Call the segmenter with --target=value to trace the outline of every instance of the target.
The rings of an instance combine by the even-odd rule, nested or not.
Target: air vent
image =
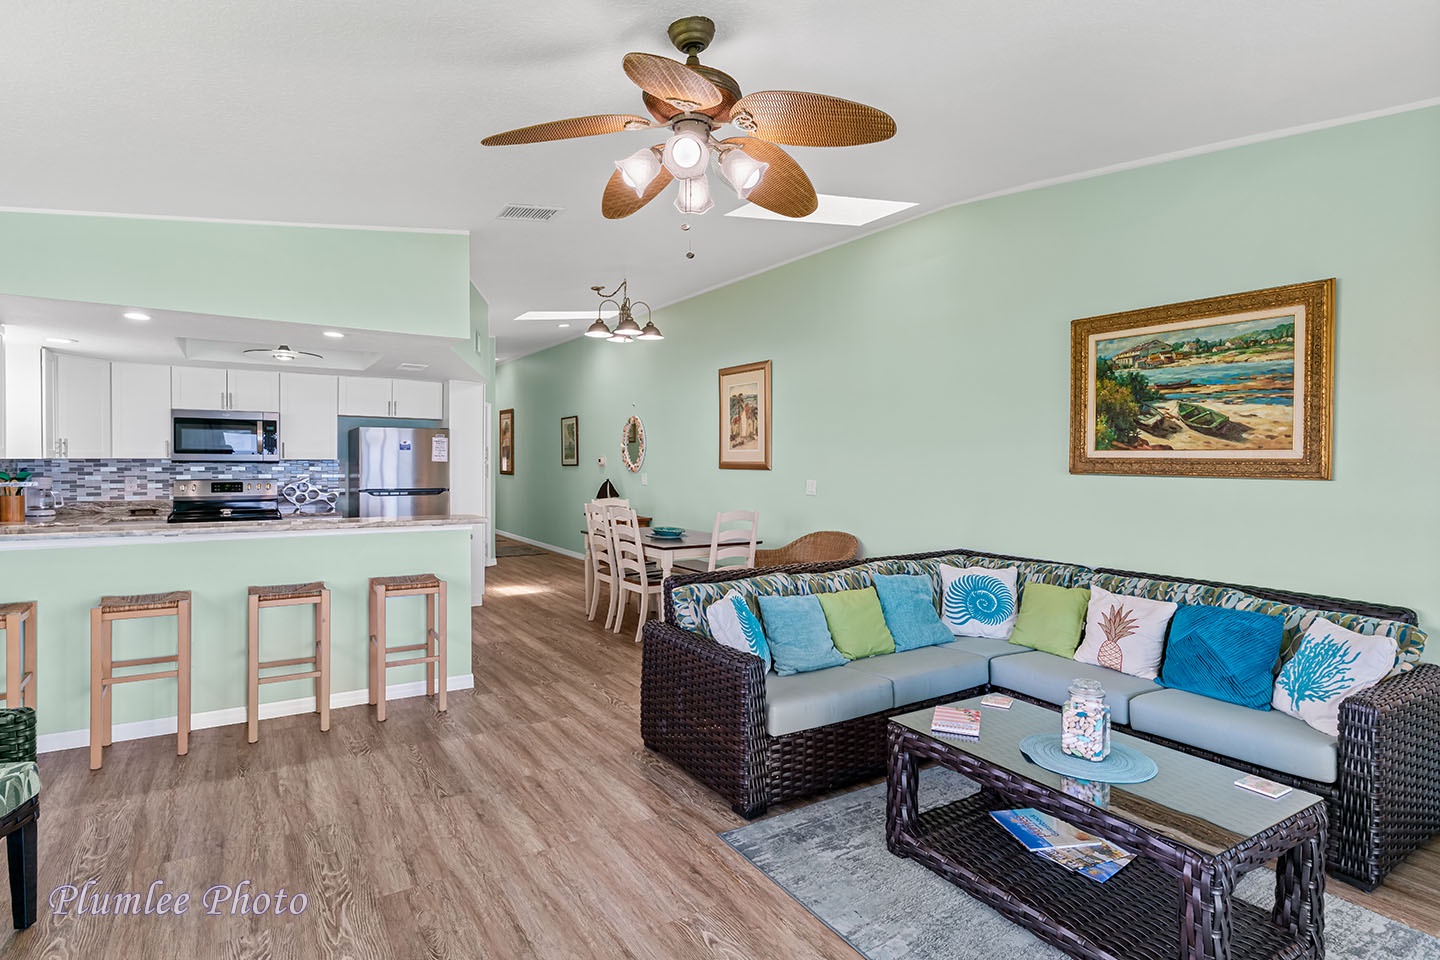
[[[412,372],[416,372],[424,370],[428,368],[429,364],[417,362],[402,362],[397,365],[396,369],[401,371]]]
[[[503,221],[538,222],[547,222],[562,212],[563,208],[518,204],[510,204],[503,207],[496,219]]]

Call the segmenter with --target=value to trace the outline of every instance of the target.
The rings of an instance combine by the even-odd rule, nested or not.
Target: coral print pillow
[[[1167,627],[1178,608],[1176,603],[1110,593],[1092,584],[1086,619],[1086,636],[1074,655],[1075,661],[1097,665],[1145,679],[1156,679],[1162,661]]]
[[[955,636],[1002,639],[1008,639],[1013,629],[1018,611],[1017,567],[995,569],[980,567],[958,568],[942,564],[938,569],[941,579],[941,615],[945,625]]]
[[[1374,685],[1388,674],[1394,664],[1397,646],[1393,637],[1362,634],[1340,627],[1318,616],[1308,628],[1296,652],[1281,670],[1275,684],[1272,707],[1301,719],[1316,729],[1333,736],[1338,736],[1338,713],[1341,702],[1351,694]]]

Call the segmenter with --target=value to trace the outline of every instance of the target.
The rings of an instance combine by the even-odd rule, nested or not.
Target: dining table
[[[653,559],[658,563],[662,581],[671,576],[676,560],[698,559],[708,561],[714,531],[685,529],[680,537],[658,537],[649,526],[641,528],[640,539],[648,560]],[[594,585],[591,581],[590,545],[588,534],[585,538],[585,554],[584,559],[586,608]],[[720,543],[732,542],[722,530]],[[748,536],[740,536],[733,542],[748,542]],[[756,539],[756,545],[762,544],[764,540]]]

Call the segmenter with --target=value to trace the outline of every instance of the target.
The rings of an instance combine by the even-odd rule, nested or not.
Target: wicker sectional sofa
[[[1119,730],[1313,792],[1329,802],[1329,873],[1366,890],[1379,885],[1392,867],[1440,830],[1440,665],[1417,662],[1425,639],[1410,609],[1294,592],[1098,568],[960,549],[869,560],[683,575],[665,581],[664,619],[644,628],[641,721],[644,743],[722,795],[737,813],[752,819],[779,802],[802,798],[874,777],[884,771],[887,719],[897,714],[994,690],[1042,703],[1060,704],[1069,677],[1102,674]],[[1383,632],[1396,637],[1403,661],[1394,675],[1343,701],[1338,738],[1331,738],[1282,713],[1249,710],[1001,641],[960,638],[953,644],[882,656],[791,678],[764,673],[761,661],[710,639],[703,610],[733,588],[752,601],[757,594],[815,593],[868,586],[873,573],[930,573],[941,563],[964,566],[1018,566],[1021,585],[1042,581],[1060,586],[1101,586],[1114,593],[1253,610],[1285,617],[1287,642],[1293,642],[1318,612],[1359,632]],[[1205,722],[1184,722],[1199,710]]]

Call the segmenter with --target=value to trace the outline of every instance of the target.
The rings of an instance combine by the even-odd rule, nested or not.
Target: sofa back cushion
[[[759,602],[776,673],[785,676],[815,671],[845,664],[847,659],[833,645],[825,614],[817,598],[809,595],[761,596]]]
[[[875,574],[874,581],[885,621],[893,637],[896,651],[905,651],[933,645],[950,643],[954,637],[941,621],[935,608],[933,593],[928,577],[916,574]]]
[[[1159,681],[1164,686],[1181,689],[1258,710],[1270,710],[1274,678],[1273,671],[1279,656],[1284,624],[1280,617],[1253,612],[1199,605],[1181,605],[1171,624]]]
[[[892,635],[886,624],[878,596],[874,586],[861,589],[828,592],[815,595],[824,613],[834,647],[849,661],[896,652],[896,646]]]

